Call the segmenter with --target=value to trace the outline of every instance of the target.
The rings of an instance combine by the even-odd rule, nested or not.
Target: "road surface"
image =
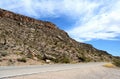
[[[1,66],[0,69],[0,79],[120,79],[120,69],[108,68],[103,67],[102,65],[106,64],[104,63],[81,63],[79,64],[61,64],[47,65],[43,65],[27,66]]]

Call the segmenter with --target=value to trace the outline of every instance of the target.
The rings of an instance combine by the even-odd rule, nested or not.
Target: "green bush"
[[[120,59],[113,59],[113,64],[118,67],[120,67]]]
[[[27,62],[26,58],[22,57],[24,58],[18,58],[17,61],[21,62],[25,62],[23,63]]]

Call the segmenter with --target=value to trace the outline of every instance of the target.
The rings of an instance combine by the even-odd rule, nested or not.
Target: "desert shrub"
[[[36,55],[36,56],[38,60],[42,60],[43,59],[41,55],[40,54]]]
[[[23,55],[25,53],[21,52],[15,52],[16,55]]]
[[[85,57],[83,54],[82,56],[78,56],[79,60],[82,62],[90,62],[92,60],[88,57]]]
[[[90,62],[92,60],[89,58],[90,57],[86,58],[85,62]]]
[[[59,63],[59,60],[57,59],[52,59],[50,60],[56,63]]]
[[[27,57],[32,59],[33,57],[33,55],[31,54],[27,54]]]
[[[70,59],[66,58],[62,58],[60,59],[52,59],[53,62],[58,63],[70,63]]]
[[[13,60],[11,59],[8,60],[9,62],[13,62]]]
[[[78,57],[80,61],[85,62],[86,58],[82,57]]]
[[[70,61],[69,56],[68,56],[65,54],[63,54],[63,56],[57,60],[58,62],[63,63],[70,63]]]
[[[11,59],[8,60],[8,65],[13,65],[15,62]]]
[[[23,63],[27,62],[26,58],[24,57],[22,58],[18,58],[17,61],[21,62],[25,62]]]
[[[0,52],[0,55],[3,56],[7,56],[9,54],[6,52]]]
[[[118,67],[120,67],[120,59],[113,59],[113,64]]]
[[[62,63],[70,63],[70,59],[68,57],[64,57],[59,61]]]
[[[70,60],[67,56],[63,55],[63,57],[60,57],[56,59],[49,59],[52,61],[56,63],[70,63]]]

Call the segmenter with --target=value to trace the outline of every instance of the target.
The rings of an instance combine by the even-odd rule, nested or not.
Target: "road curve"
[[[40,65],[26,66],[0,66],[0,79],[3,78],[11,77],[24,75],[28,75],[32,74],[45,72],[58,71],[70,69],[81,68],[82,67],[91,66],[95,65],[93,66],[102,65],[105,63],[82,63],[80,64],[59,64],[45,65]]]
[[[1,66],[0,69],[0,79],[9,78],[11,78],[18,79],[14,77],[27,76],[38,74],[43,74],[44,71],[44,74],[47,73],[47,75],[50,75],[51,72],[51,76],[53,72],[55,73],[57,72],[59,74],[58,72],[62,72],[62,74],[65,70],[65,73],[73,73],[73,71],[77,73],[76,74],[81,71],[82,70],[93,71],[94,71],[95,75],[98,69],[100,70],[102,70],[98,68],[103,68],[102,64],[103,65],[106,63],[101,62],[103,63],[88,63],[72,64],[60,64],[46,65],[42,65],[26,66]],[[118,79],[120,78],[120,76],[118,73],[117,76],[118,74]],[[95,70],[90,70],[93,68]],[[73,70],[72,72],[69,70]],[[76,70],[80,70],[80,71],[76,72],[78,71]],[[42,78],[40,78],[38,79],[44,79]],[[49,79],[48,78],[44,78],[45,79]],[[71,76],[74,74],[69,75]],[[119,73],[120,71],[120,70],[118,71]],[[87,71],[86,74],[88,73]],[[116,76],[115,78],[117,79]],[[58,78],[53,78],[56,79]],[[66,79],[68,78],[63,78]],[[80,79],[82,78],[77,78]],[[82,71],[84,72],[86,71]],[[80,73],[82,74],[82,72]],[[44,76],[46,77],[46,75]],[[32,78],[31,76],[30,78]],[[89,79],[89,77],[87,78]],[[92,79],[94,79],[93,77]]]

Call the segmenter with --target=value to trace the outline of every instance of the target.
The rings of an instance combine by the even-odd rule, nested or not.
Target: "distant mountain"
[[[46,62],[51,63],[73,63],[84,62],[95,61],[93,62],[102,61],[111,61],[113,57],[113,56],[109,54],[105,51],[99,50],[93,47],[92,45],[79,42],[78,42],[71,38],[69,36],[65,31],[61,30],[54,24],[50,22],[38,20],[25,16],[13,13],[13,12],[8,11],[1,9],[0,10],[0,59],[1,65],[18,65],[22,63],[25,64],[25,63],[29,64],[44,63]]]

